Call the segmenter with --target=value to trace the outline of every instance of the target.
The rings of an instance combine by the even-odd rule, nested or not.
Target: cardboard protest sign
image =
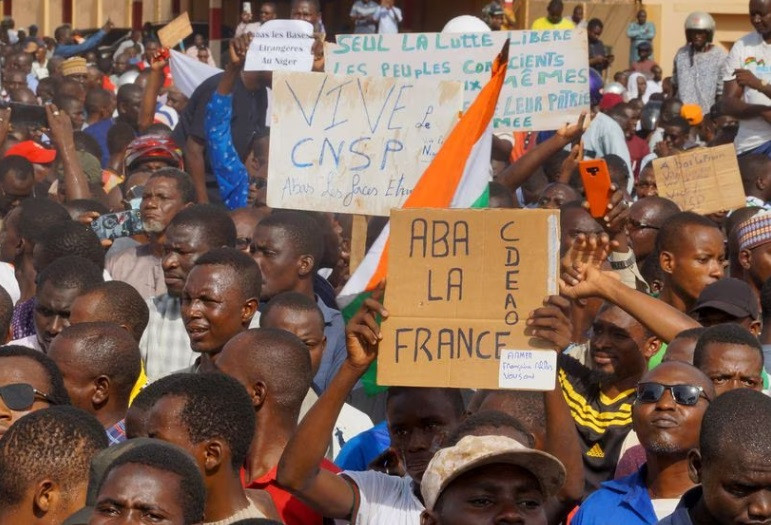
[[[312,46],[314,42],[312,24],[303,20],[271,20],[260,26],[250,44],[246,57],[244,67],[245,71],[311,71],[313,64]]]
[[[165,26],[158,30],[158,35],[161,46],[165,48],[173,48],[184,39],[193,34],[193,30],[188,13],[184,12]]]
[[[274,72],[272,93],[270,159],[268,171],[267,204],[272,207],[387,216],[391,208],[401,206],[457,121],[463,98],[461,83],[344,76],[313,73]]]
[[[556,368],[549,369],[546,355],[527,351],[549,348],[547,342],[532,337],[525,323],[529,312],[541,306],[544,297],[556,293],[559,250],[559,212],[555,210],[463,209],[396,209],[391,212],[389,257],[385,305],[390,317],[383,322],[376,381],[381,385],[427,386],[474,388],[509,388],[538,389],[549,383],[554,389]],[[516,352],[508,359],[500,360],[507,349]]]
[[[693,211],[700,214],[705,214],[734,209],[745,206],[746,198],[744,193],[735,150],[732,144],[709,148],[701,148],[680,154],[653,160],[653,168],[659,195],[673,201],[684,211]]]
[[[456,80],[464,82],[465,94],[464,109],[470,105],[490,78],[493,59],[509,37],[510,43],[507,76],[493,120],[496,131],[554,130],[577,120],[581,112],[589,110],[589,85],[588,42],[585,29],[540,31],[499,31],[488,33],[443,34],[439,33],[413,33],[377,35],[337,35],[337,44],[328,44],[325,53],[325,68],[328,73],[416,79]]]

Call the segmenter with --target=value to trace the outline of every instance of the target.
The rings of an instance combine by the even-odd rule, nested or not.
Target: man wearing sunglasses
[[[28,413],[61,404],[69,404],[69,398],[60,373],[53,361],[40,351],[18,346],[5,346],[0,353],[0,438],[18,420]]]
[[[632,410],[633,427],[644,450],[645,462],[641,468],[629,476],[606,482],[582,504],[572,523],[576,525],[616,525],[652,525],[674,512],[680,497],[695,484],[688,475],[688,452],[699,445],[699,430],[705,411],[716,395],[712,384],[706,376],[693,366],[679,362],[668,362],[647,373],[637,386],[636,398]]]

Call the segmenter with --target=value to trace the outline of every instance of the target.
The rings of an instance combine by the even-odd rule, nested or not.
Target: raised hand
[[[382,335],[377,317],[384,319],[388,318],[388,313],[381,303],[385,288],[385,283],[381,282],[369,298],[365,300],[358,312],[352,317],[346,328],[346,338],[347,356],[346,360],[348,364],[357,369],[366,370],[377,357],[378,349]]]
[[[575,263],[569,271],[563,271],[559,280],[560,294],[571,299],[581,299],[589,297],[599,297],[606,298],[608,288],[607,284],[609,279],[618,280],[619,278],[615,272],[606,272],[602,271],[597,267],[591,264],[579,263]]]
[[[556,131],[556,134],[569,142],[577,142],[581,137],[588,127],[590,120],[585,112],[582,112],[576,124],[566,124],[561,128]]]
[[[572,342],[572,337],[573,327],[569,317],[570,301],[562,296],[554,295],[546,298],[543,302],[543,307],[537,309],[530,313],[527,323],[528,330],[532,330],[532,335],[546,340],[552,343],[554,349],[560,351],[569,346]]]
[[[73,130],[71,121],[68,115],[63,113],[53,104],[46,104],[45,109],[50,130],[53,141],[58,144],[59,142],[69,140],[71,141],[73,136]]]
[[[230,64],[233,67],[242,68],[244,64],[246,55],[253,37],[250,33],[246,33],[238,37],[231,39],[229,44]]]

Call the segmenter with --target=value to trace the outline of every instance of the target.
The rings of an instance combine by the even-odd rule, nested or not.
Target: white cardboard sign
[[[557,353],[553,350],[537,350],[533,349],[523,350],[514,350],[506,349],[501,352],[499,371],[499,388],[504,389],[547,391],[553,390],[556,384],[557,362]]]
[[[261,25],[251,42],[246,58],[244,71],[311,71],[313,64],[312,46],[314,42],[312,24],[302,20],[272,20]]]
[[[459,82],[332,75],[321,73],[275,72],[273,76],[270,153],[267,195],[267,202],[270,207],[387,216],[392,208],[400,208],[438,151],[446,136],[458,120],[463,98],[463,87]]]
[[[496,131],[552,130],[561,128],[566,122],[576,122],[582,111],[589,111],[589,77],[587,33],[583,28],[541,31],[499,31],[487,33],[413,33],[370,35],[338,35],[336,44],[326,44],[325,69],[327,73],[417,79],[454,80],[463,82],[465,91],[464,109],[468,108],[490,78],[493,59],[510,38],[508,68],[493,122]]]

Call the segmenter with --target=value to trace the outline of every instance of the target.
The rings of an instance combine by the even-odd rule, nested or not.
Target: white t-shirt
[[[358,485],[361,499],[355,521],[356,525],[416,525],[420,523],[420,516],[425,507],[414,494],[412,488],[412,479],[408,477],[398,477],[372,471],[346,471],[341,473],[352,479]]]
[[[4,288],[11,298],[13,304],[15,305],[20,299],[20,289],[15,274],[14,267],[8,263],[0,262],[0,285]]]
[[[661,520],[670,515],[674,512],[676,508],[680,501],[680,498],[672,498],[668,499],[652,499],[651,502],[657,519]]]
[[[383,34],[394,34],[399,32],[398,27],[399,23],[401,23],[403,19],[401,10],[397,7],[391,7],[390,9],[380,6],[378,11],[376,12],[375,17],[379,22],[378,29],[378,33]]]
[[[771,82],[771,45],[765,43],[761,35],[757,32],[753,32],[736,41],[726,61],[723,76],[724,82],[736,79],[733,73],[737,69],[746,69],[752,72],[758,79]],[[761,117],[757,117],[749,119],[741,119],[739,129],[734,143],[738,154],[758,147],[771,139],[771,125]],[[742,100],[748,104],[771,105],[771,100],[762,93],[754,89],[744,88]]]

